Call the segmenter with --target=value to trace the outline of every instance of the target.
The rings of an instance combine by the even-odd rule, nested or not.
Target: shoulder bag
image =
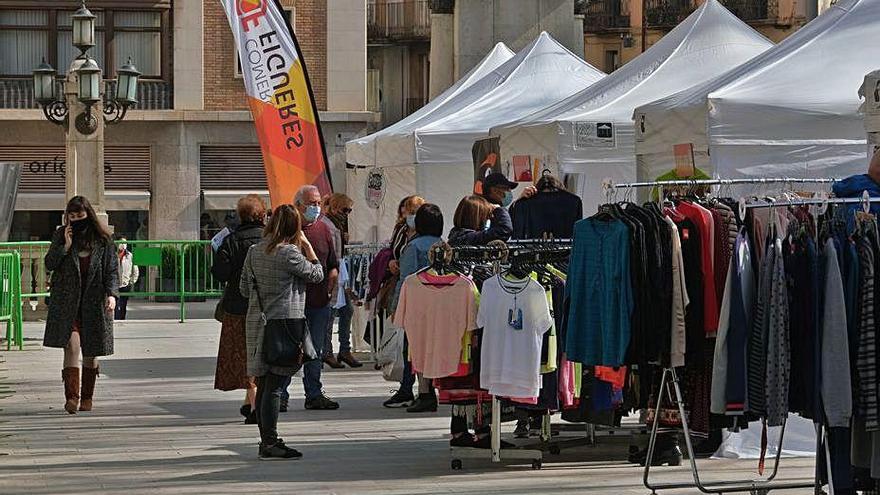
[[[261,314],[261,318],[264,323],[264,336],[262,350],[265,363],[271,366],[299,369],[306,362],[318,359],[310,334],[306,318],[267,319],[256,279],[252,278],[258,301]]]

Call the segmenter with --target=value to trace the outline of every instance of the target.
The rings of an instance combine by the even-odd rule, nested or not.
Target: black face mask
[[[70,221],[70,225],[75,235],[76,234],[81,234],[86,231],[89,225],[87,218],[78,220]]]

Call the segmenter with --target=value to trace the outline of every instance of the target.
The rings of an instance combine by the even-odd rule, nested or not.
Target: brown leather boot
[[[92,411],[92,401],[96,380],[99,373],[99,368],[93,368],[83,367],[82,372],[82,381],[81,398],[79,410],[82,411]]]
[[[76,367],[67,367],[62,370],[62,376],[64,384],[65,398],[66,400],[64,408],[69,414],[76,414],[79,405],[80,379],[80,369]]]
[[[350,352],[342,352],[338,354],[337,359],[338,361],[343,363],[347,365],[352,368],[359,368],[364,365],[356,359],[353,354],[349,351]]]

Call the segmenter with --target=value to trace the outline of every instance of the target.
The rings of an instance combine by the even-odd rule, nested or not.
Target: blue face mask
[[[512,191],[506,191],[504,197],[502,201],[502,206],[506,208],[507,207],[511,205],[513,201],[513,195]]]
[[[321,209],[320,206],[314,205],[308,205],[303,216],[306,222],[311,223],[315,222],[319,217],[321,213]]]
[[[414,230],[415,228],[415,215],[410,214],[406,216],[406,223],[409,228]]]

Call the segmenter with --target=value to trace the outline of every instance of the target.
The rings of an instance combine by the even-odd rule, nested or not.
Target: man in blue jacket
[[[867,174],[860,174],[854,175],[833,184],[832,191],[836,197],[845,198],[854,198],[861,197],[865,190],[872,197],[880,197],[880,150],[876,150],[870,162]],[[861,204],[850,204],[848,206],[847,225],[852,228],[853,216],[851,212],[861,209]],[[880,214],[880,203],[871,203],[871,212],[875,214]]]

